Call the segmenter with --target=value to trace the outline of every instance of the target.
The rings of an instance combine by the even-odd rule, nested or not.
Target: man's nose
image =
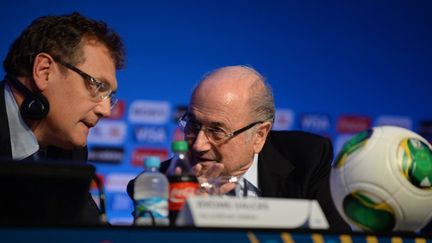
[[[109,117],[111,114],[111,108],[110,99],[108,98],[98,103],[96,107],[95,106],[95,111],[98,116],[105,117]]]
[[[192,147],[194,151],[201,152],[206,151],[211,149],[211,145],[209,140],[203,129],[201,129],[196,136],[193,142],[193,143]]]

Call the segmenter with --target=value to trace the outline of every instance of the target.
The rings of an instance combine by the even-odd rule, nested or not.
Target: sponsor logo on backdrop
[[[174,112],[173,115],[173,119],[172,121],[177,124],[178,120],[185,114],[188,108],[188,106],[184,105],[180,105],[176,107]]]
[[[337,123],[337,132],[342,133],[357,133],[371,127],[371,118],[367,116],[347,115],[343,116],[340,116]]]
[[[105,188],[107,192],[125,192],[128,182],[133,179],[137,176],[137,174],[129,173],[111,173],[106,175],[105,184]]]
[[[127,127],[125,122],[121,121],[107,120],[101,120],[97,125],[90,130],[88,138],[88,143],[90,144],[94,143],[95,144],[118,145],[123,144],[126,134]]]
[[[178,127],[177,126],[174,130],[172,138],[172,141],[177,141],[184,140],[184,132]]]
[[[136,148],[132,153],[132,159],[131,161],[133,166],[139,167],[143,167],[143,162],[145,157],[150,156],[159,156],[162,162],[168,158],[168,150],[164,148],[146,148],[142,147],[140,148]]]
[[[294,120],[294,113],[292,110],[288,109],[277,108],[275,112],[275,119],[272,130],[288,130],[292,129]]]
[[[126,193],[109,193],[107,195],[110,200],[107,200],[109,210],[119,211],[132,212],[133,210],[133,202],[130,198]]]
[[[375,126],[389,125],[401,127],[406,128],[410,130],[412,129],[412,121],[411,117],[405,116],[395,116],[384,115],[376,117]]]
[[[146,143],[163,143],[167,141],[167,130],[165,127],[161,126],[141,125],[143,126],[135,126],[134,131],[134,135],[135,139],[137,142]]]
[[[326,132],[330,129],[330,119],[329,115],[325,114],[313,113],[306,113],[301,115],[300,120],[300,126],[302,130],[321,133]]]
[[[129,110],[129,120],[134,123],[162,124],[167,123],[170,113],[170,103],[162,101],[154,101],[136,100],[131,103]]]
[[[118,100],[117,104],[114,107],[111,111],[111,115],[110,115],[109,119],[119,119],[123,117],[125,112],[125,101],[123,100]]]
[[[119,164],[123,161],[124,157],[124,149],[121,147],[109,147],[93,146],[89,148],[88,156],[88,160],[93,162],[108,163],[115,164]]]

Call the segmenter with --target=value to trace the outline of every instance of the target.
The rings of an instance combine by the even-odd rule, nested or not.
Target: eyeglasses
[[[210,142],[215,145],[219,145],[249,129],[253,127],[258,124],[265,122],[263,121],[258,121],[251,123],[244,127],[229,133],[225,132],[222,128],[216,126],[214,127],[208,127],[204,126],[196,121],[191,120],[188,113],[186,113],[178,120],[178,125],[181,127],[185,134],[186,139],[194,139],[198,134],[200,130],[202,130]]]
[[[108,98],[110,99],[110,107],[112,110],[115,106],[118,100],[116,96],[115,95],[115,91],[112,90],[107,83],[101,81],[96,78],[93,77],[72,65],[61,60],[57,58],[53,58],[56,62],[75,72],[81,76],[86,82],[91,94],[95,99],[97,102],[101,102]]]

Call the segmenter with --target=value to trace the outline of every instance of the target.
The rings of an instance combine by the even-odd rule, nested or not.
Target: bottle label
[[[175,183],[170,183],[169,190],[169,210],[179,211],[182,207],[187,197],[191,196],[196,194],[199,189],[199,184],[196,182],[173,182]]]
[[[135,223],[138,225],[153,225],[152,215],[156,225],[168,225],[168,202],[166,198],[154,197],[141,199],[135,201]]]

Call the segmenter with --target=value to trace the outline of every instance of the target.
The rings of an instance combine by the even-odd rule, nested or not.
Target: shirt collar
[[[255,152],[254,157],[252,163],[252,164],[246,172],[242,177],[249,181],[251,184],[257,188],[259,188],[258,185],[257,167],[258,163],[258,154],[256,153]]]
[[[36,138],[34,134],[24,121],[20,114],[19,109],[10,87],[6,82],[5,84],[5,99],[8,122],[10,134],[11,149],[12,153],[12,158],[16,160],[20,160],[25,158],[29,156],[39,150],[39,145]]]

